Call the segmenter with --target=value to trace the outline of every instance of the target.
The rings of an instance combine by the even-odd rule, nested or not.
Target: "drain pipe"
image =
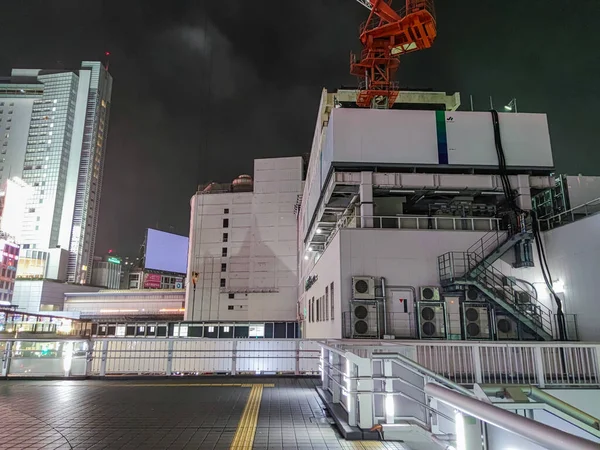
[[[381,277],[382,300],[383,310],[383,336],[387,335],[387,305],[386,307],[387,301],[386,289],[385,278]]]
[[[569,416],[597,430],[600,430],[600,421],[596,418],[573,406],[553,396],[534,386],[521,386],[518,385],[509,387],[512,388],[520,389],[526,396],[537,402],[544,403]],[[506,386],[497,386],[489,385],[487,386],[481,386],[486,394],[498,397],[507,397]]]

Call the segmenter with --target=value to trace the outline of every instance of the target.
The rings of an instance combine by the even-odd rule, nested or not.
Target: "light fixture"
[[[314,248],[311,246],[309,246],[308,251],[312,252],[313,250],[314,252]]]
[[[321,234],[322,232],[323,231],[319,228],[316,229],[316,234]]]
[[[464,418],[461,412],[456,411],[455,416],[455,424],[456,446],[456,450],[466,450],[466,442],[465,429]]]
[[[307,253],[304,257],[305,260],[308,260],[309,258],[308,254]]]
[[[563,293],[564,293],[565,287],[564,282],[561,280],[559,279],[557,280],[552,283],[553,289],[556,294]]]
[[[394,399],[394,395],[389,393],[387,393],[385,399],[385,406],[386,422],[389,424],[393,424],[395,420]]]
[[[513,98],[508,104],[504,106],[504,109],[507,111],[513,111],[516,113],[518,112],[517,107],[517,103],[516,98]]]

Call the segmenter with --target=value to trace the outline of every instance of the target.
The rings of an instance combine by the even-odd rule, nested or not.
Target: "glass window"
[[[228,228],[229,226],[229,219],[225,218],[224,220],[223,218],[223,228]]]
[[[220,287],[222,288],[226,287],[226,279],[222,278],[220,280]]]

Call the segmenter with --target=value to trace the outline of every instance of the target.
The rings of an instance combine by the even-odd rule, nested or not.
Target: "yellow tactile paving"
[[[235,433],[234,438],[230,447],[231,450],[252,450],[258,421],[258,417],[263,389],[263,385],[259,384],[254,384],[251,389],[250,395]]]
[[[252,387],[260,385],[264,388],[272,388],[276,385],[267,383],[263,384],[259,383],[166,383],[162,384],[156,383],[136,383],[134,384],[111,384],[107,386],[114,387],[248,387],[252,388]]]

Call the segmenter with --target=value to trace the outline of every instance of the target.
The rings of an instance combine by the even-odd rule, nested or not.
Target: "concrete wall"
[[[307,273],[304,280],[317,274],[318,280],[312,288],[301,298],[302,308],[306,308],[308,298],[318,298],[324,290],[325,283],[334,281],[336,288],[336,315],[334,320],[316,324],[308,323],[306,316],[303,321],[306,338],[338,338],[341,332],[343,313],[350,311],[350,300],[352,296],[352,276],[369,276],[385,278],[387,289],[387,304],[389,334],[403,335],[410,326],[414,326],[414,302],[419,300],[419,286],[439,286],[438,256],[451,251],[464,251],[484,236],[486,232],[468,231],[408,230],[386,229],[341,229],[320,258]],[[543,279],[537,263],[535,268],[517,269],[511,268],[512,250],[506,254],[506,260],[499,260],[494,265],[505,275],[528,280],[537,287],[539,301],[554,311],[554,306],[547,292],[539,282]],[[416,299],[407,287],[413,287],[416,292]]]
[[[186,294],[186,320],[296,320],[297,284],[297,247],[295,205],[302,188],[302,158],[296,157],[255,160],[254,192],[242,193],[202,194],[192,197],[192,210],[188,277],[191,281],[191,272],[198,272],[199,276],[195,291],[192,283],[188,283]],[[228,255],[222,256],[225,248]]]
[[[340,240],[340,232],[333,239],[324,253],[317,261],[310,276],[317,276],[316,280],[312,286],[302,294],[299,307],[303,320],[303,338],[342,338],[341,312],[344,306],[342,302],[342,287],[340,283],[342,279],[342,272]],[[318,298],[320,303],[324,301],[325,307],[328,311],[324,315],[320,313],[318,321],[316,315],[317,302]],[[333,314],[331,314],[331,302],[333,302]],[[301,285],[298,289],[305,290],[305,286]],[[310,314],[311,305],[315,314]]]
[[[564,286],[564,292],[558,295],[564,299],[564,309],[566,313],[577,314],[580,340],[598,342],[600,338],[600,328],[597,323],[600,316],[598,309],[598,267],[600,267],[600,215],[595,215],[544,233],[544,239],[546,247],[546,255],[554,284],[558,279]]]
[[[405,165],[431,165],[446,164],[460,166],[481,166],[498,167],[491,114],[484,112],[446,112],[442,117],[443,121],[439,122],[435,111],[380,110],[368,109],[341,109],[332,110],[322,165],[326,167],[332,162],[398,164]],[[525,114],[499,113],[501,137],[508,167],[553,167],[553,162],[546,114]],[[439,135],[445,138],[446,161],[442,160]],[[527,148],[526,153],[521,150]]]

